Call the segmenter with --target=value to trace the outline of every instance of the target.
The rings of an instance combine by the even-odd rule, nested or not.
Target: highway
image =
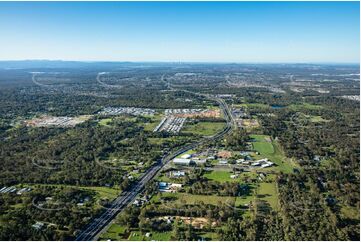
[[[146,173],[141,176],[136,184],[131,187],[129,191],[124,192],[112,202],[111,206],[105,210],[102,214],[92,220],[76,237],[76,241],[89,241],[96,240],[98,236],[102,231],[116,216],[119,213],[126,207],[133,202],[138,194],[144,189],[146,184],[150,182],[162,168],[165,165],[175,157],[204,143],[222,138],[228,133],[235,127],[233,118],[229,109],[227,105],[223,99],[219,98],[206,94],[192,93],[194,94],[204,96],[217,102],[219,105],[223,113],[227,123],[225,128],[220,132],[212,136],[206,137],[201,141],[186,145],[179,149],[164,157],[158,162],[149,169]]]

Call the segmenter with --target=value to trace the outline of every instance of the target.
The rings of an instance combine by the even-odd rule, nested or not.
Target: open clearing
[[[274,183],[259,183],[257,198],[258,198],[261,200],[265,200],[274,210],[278,210],[279,208],[278,201],[278,197],[277,193],[276,184]]]
[[[261,154],[263,155],[272,154],[275,152],[272,143],[269,141],[271,140],[269,136],[263,135],[253,135],[249,136],[255,141],[253,143],[252,141],[253,149],[257,151]]]
[[[106,119],[102,119],[99,121],[99,125],[104,126],[109,126],[109,123],[113,122],[112,121],[112,119],[110,118],[104,118]]]
[[[195,135],[210,136],[215,134],[219,132],[224,128],[225,124],[226,123],[220,122],[199,122],[195,124],[188,124],[184,126],[183,132],[195,134]]]

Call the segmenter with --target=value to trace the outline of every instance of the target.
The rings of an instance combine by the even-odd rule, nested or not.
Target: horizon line
[[[79,60],[73,59],[75,60],[53,59],[15,59],[1,60],[0,58],[0,62],[26,62],[24,61],[33,62],[41,61],[58,62],[68,62],[91,63],[107,63],[105,62],[114,63],[171,63],[175,63],[182,64],[180,63],[199,64],[347,64],[360,65],[360,62],[353,62],[321,61],[290,61],[286,62],[278,61],[264,61],[266,62],[258,61],[248,61],[250,62],[244,61],[198,61],[164,60],[151,60],[153,61],[145,60],[134,60],[130,61],[126,60]]]

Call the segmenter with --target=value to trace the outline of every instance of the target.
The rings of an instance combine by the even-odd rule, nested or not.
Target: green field
[[[195,151],[197,150],[189,150],[177,156],[177,158],[179,158],[184,155],[186,154],[190,154],[191,155],[197,152]]]
[[[278,200],[278,196],[277,192],[276,185],[275,183],[259,183],[259,186],[257,190],[257,198],[259,198],[261,200],[267,201],[267,202],[274,210],[278,210],[279,208]]]
[[[223,130],[225,123],[221,122],[199,122],[195,124],[189,124],[185,125],[182,131],[182,132],[196,134],[194,135],[210,136],[215,134]]]
[[[149,131],[153,131],[155,128],[160,122],[163,119],[164,115],[162,114],[157,114],[153,116],[147,116],[151,118],[151,122],[143,124],[144,130]]]
[[[243,178],[247,176],[251,178],[253,178],[257,177],[257,174],[254,172],[243,172],[240,174],[239,174],[237,178],[233,178],[229,177],[233,174],[233,172],[220,170],[212,170],[214,171],[209,171],[205,172],[204,177],[210,180],[221,182],[241,182]]]
[[[133,231],[129,237],[128,240],[135,241],[152,241],[150,240],[159,241],[170,241],[171,239],[172,233],[171,231],[167,232],[151,232],[151,236],[146,238],[145,233],[143,234],[139,231]]]
[[[110,118],[104,118],[106,119],[101,119],[98,123],[100,124],[98,125],[105,126],[109,126],[109,123],[113,122],[112,121],[112,119]]]
[[[311,122],[317,122],[315,123],[320,122],[328,122],[331,120],[324,119],[320,116],[313,116],[309,117],[309,118]]]
[[[225,182],[230,181],[228,182],[239,180],[237,179],[233,179],[229,177],[234,173],[232,173],[228,171],[212,171],[210,172],[206,172],[203,176],[207,178],[208,179],[221,182]]]
[[[253,148],[253,149],[257,151],[261,154],[264,155],[268,154],[272,154],[275,152],[272,144],[270,141],[270,137],[265,135],[251,135],[250,137],[256,141],[252,142]],[[269,139],[269,141],[265,140],[268,139]]]
[[[243,104],[237,104],[232,106],[237,107],[241,107],[256,108],[267,109],[271,107],[267,104],[257,103],[245,103]]]
[[[346,218],[358,220],[360,220],[360,213],[357,207],[353,207],[344,205],[341,208],[341,214]]]
[[[126,228],[118,224],[112,224],[108,230],[100,236],[100,240],[109,240],[107,239],[114,240],[124,240],[124,233]]]
[[[90,186],[77,186],[73,185],[53,184],[26,184],[23,186],[28,186],[32,187],[37,186],[45,186],[64,187],[68,187],[76,189],[86,190],[93,191],[97,193],[96,198],[101,199],[99,198],[112,200],[115,198],[119,195],[121,191],[118,189],[108,187]]]
[[[160,202],[158,201],[162,198],[174,198],[174,201],[168,203],[169,206],[178,205],[191,204],[195,204],[200,202],[204,202],[206,204],[210,204],[217,205],[219,202],[233,204],[231,203],[235,202],[235,197],[228,196],[206,195],[197,195],[186,193],[163,193],[160,195],[155,196],[151,199],[155,202]]]
[[[315,105],[307,103],[302,103],[304,104],[292,104],[286,107],[292,110],[297,111],[304,109],[314,110],[318,110],[322,108],[324,108],[320,105]]]

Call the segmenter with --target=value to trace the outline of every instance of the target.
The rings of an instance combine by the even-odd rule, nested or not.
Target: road
[[[227,123],[225,128],[220,132],[212,136],[207,137],[200,141],[187,145],[168,155],[162,158],[162,160],[158,162],[149,169],[146,173],[141,176],[136,184],[131,187],[129,191],[124,192],[112,202],[111,206],[104,211],[101,215],[94,219],[77,235],[76,240],[79,241],[87,241],[96,240],[101,231],[115,218],[117,214],[134,201],[137,195],[144,189],[146,184],[149,183],[162,168],[165,165],[174,158],[179,155],[189,150],[193,149],[202,144],[206,142],[213,141],[221,138],[231,131],[234,126],[234,121],[230,111],[227,105],[223,99],[219,98],[207,94],[191,93],[203,96],[216,101],[219,105],[223,113]]]

